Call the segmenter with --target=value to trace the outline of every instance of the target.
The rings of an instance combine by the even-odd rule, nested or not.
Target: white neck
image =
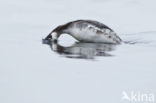
[[[58,38],[58,34],[55,32],[53,32],[51,33],[52,39],[56,40]]]

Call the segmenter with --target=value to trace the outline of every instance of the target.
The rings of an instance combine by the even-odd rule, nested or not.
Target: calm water
[[[126,0],[118,0],[118,2],[114,0],[97,1],[91,0],[81,1],[60,1],[38,0],[40,1],[32,0],[15,0],[11,1],[7,0],[5,1],[0,1],[0,9],[1,13],[0,26],[0,70],[0,103],[109,103],[122,102],[120,103],[130,102],[121,100],[123,91],[130,92],[132,91],[146,93],[152,93],[156,96],[156,85],[155,81],[156,65],[156,28],[155,17],[156,19],[155,10],[155,1],[148,2],[145,0],[136,0],[132,1]],[[121,45],[116,45],[92,43],[80,43],[76,41],[68,35],[63,35],[57,43],[50,42],[49,44],[42,44],[42,40],[52,29],[61,24],[69,21],[82,18],[97,20],[106,24],[115,30],[122,39],[126,42]]]

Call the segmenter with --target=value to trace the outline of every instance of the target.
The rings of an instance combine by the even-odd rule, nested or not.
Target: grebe
[[[119,36],[117,36],[115,32],[112,29],[105,25],[99,22],[91,20],[75,20],[77,21],[73,21],[57,27],[53,30],[50,33],[45,39],[46,40],[51,40],[51,39],[55,41],[57,41],[57,40],[61,34],[65,33],[70,35],[76,39],[81,42],[85,42],[106,43],[120,44],[122,41]]]

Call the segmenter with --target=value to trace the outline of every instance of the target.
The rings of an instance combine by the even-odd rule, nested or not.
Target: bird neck
[[[60,34],[64,33],[64,30],[68,27],[65,25],[61,25],[57,27],[51,32],[57,32],[55,33]]]

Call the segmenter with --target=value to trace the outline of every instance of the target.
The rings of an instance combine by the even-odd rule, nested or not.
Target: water
[[[57,41],[54,41],[42,39],[42,44],[48,44],[52,51],[64,56],[64,57],[69,58],[86,59],[95,59],[98,55],[98,57],[102,56],[105,57],[114,56],[108,52],[110,52],[115,50],[117,46],[120,46],[121,44],[119,45],[113,44],[95,43],[88,43],[78,42],[80,41],[74,42],[73,40],[73,43],[67,46],[63,46],[67,43],[65,42],[63,42],[64,45],[59,45],[61,44]],[[138,45],[143,46],[154,47],[155,49],[156,45],[156,42],[153,40],[151,40],[151,36],[152,38],[156,33],[155,31],[151,31],[153,32],[147,32],[132,34],[124,34],[125,38],[123,37],[124,39],[122,43],[124,46],[125,44],[128,48],[129,45],[137,46]],[[143,35],[145,39],[142,39],[142,37]],[[127,41],[126,39],[127,37]]]
[[[0,0],[0,7],[1,14],[0,25],[0,69],[0,103],[62,103],[97,103],[130,102],[121,100],[123,91],[129,92],[133,91],[137,92],[140,91],[144,93],[152,93],[156,95],[155,71],[156,65],[156,41],[156,28],[155,17],[156,19],[155,11],[156,9],[154,0],[147,1],[145,0],[140,1],[138,0],[108,0],[102,1],[100,0],[96,1],[92,0],[74,1],[65,1],[67,0],[60,1],[38,0],[40,1],[32,0],[23,1],[21,0],[15,0],[11,1],[7,0],[4,1]],[[118,45],[103,44],[81,43],[76,41],[68,35],[62,35],[58,43],[51,42],[51,45],[42,44],[42,40],[52,29],[61,24],[74,20],[83,19],[93,19],[104,23],[114,29],[123,40],[125,43]]]
[[[110,54],[106,52],[112,51],[114,50],[116,45],[112,44],[108,44],[96,43],[89,43],[75,42],[75,43],[71,45],[66,47],[67,46],[63,46],[61,45],[57,42],[51,41],[49,43],[45,42],[48,40],[43,40],[43,44],[46,44],[50,46],[51,50],[61,55],[65,55],[63,56],[69,58],[86,59],[95,59],[95,56],[102,56],[106,57],[109,56],[113,56]]]

